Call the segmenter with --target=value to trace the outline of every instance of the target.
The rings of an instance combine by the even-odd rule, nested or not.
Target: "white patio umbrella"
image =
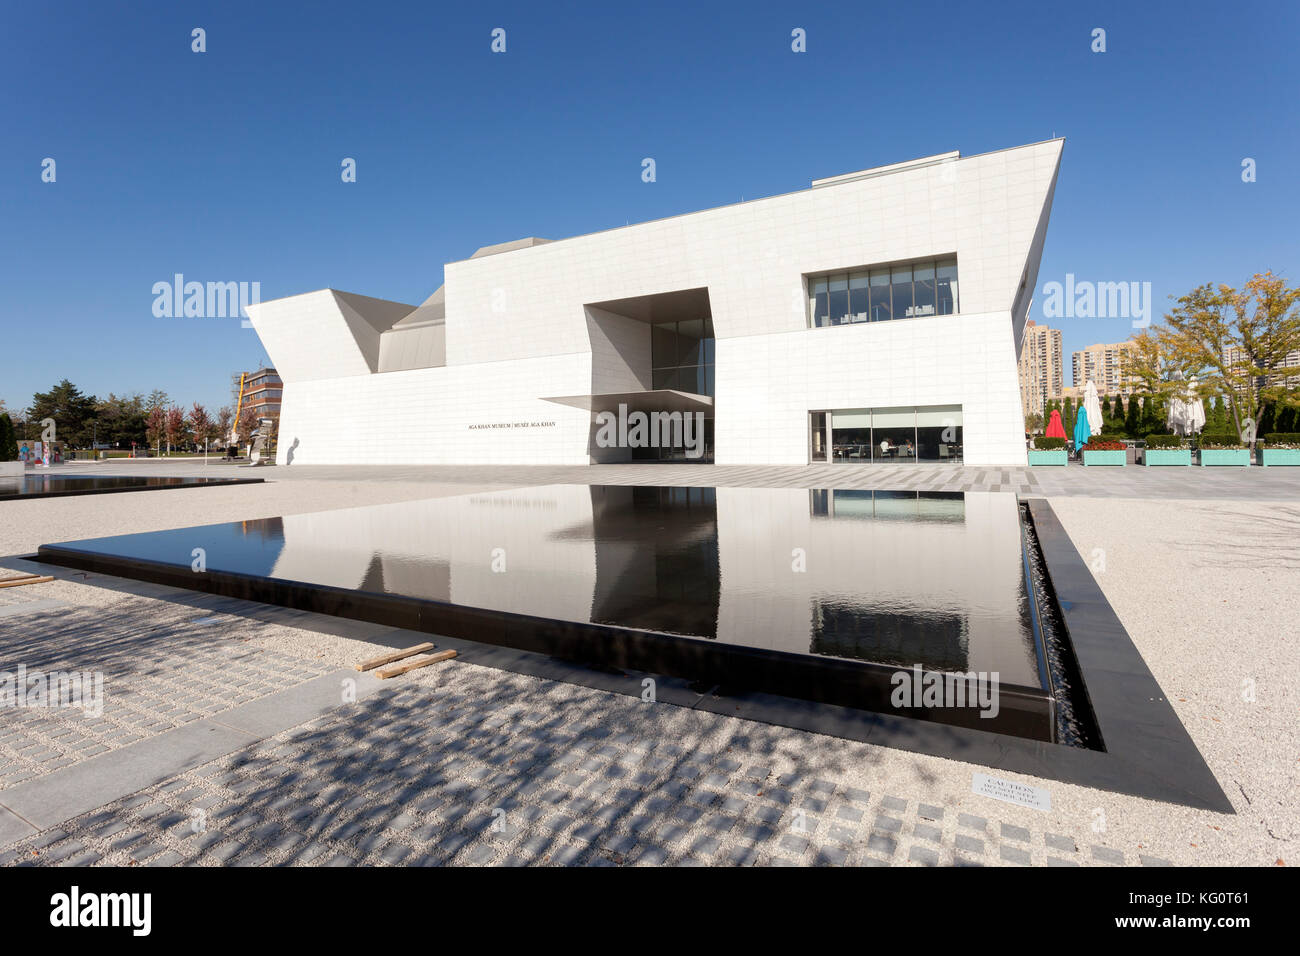
[[[1192,377],[1189,384],[1188,401],[1185,406],[1186,410],[1188,433],[1200,433],[1206,422],[1206,415],[1202,399],[1195,395],[1196,379]]]
[[[1103,429],[1102,413],[1097,389],[1094,381],[1090,379],[1086,382],[1084,397],[1084,406],[1087,412],[1090,435],[1099,434]]]
[[[1189,406],[1180,397],[1174,396],[1169,401],[1167,417],[1167,427],[1177,435],[1186,436],[1189,432]]]

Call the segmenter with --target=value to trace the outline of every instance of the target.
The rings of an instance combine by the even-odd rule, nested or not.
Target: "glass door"
[[[810,443],[809,450],[810,462],[826,462],[829,445],[827,427],[829,413],[824,411],[812,411],[808,414],[810,418]]]

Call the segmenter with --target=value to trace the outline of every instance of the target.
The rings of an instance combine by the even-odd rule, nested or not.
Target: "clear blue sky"
[[[178,272],[200,281],[259,281],[264,300],[329,287],[418,304],[442,282],[442,265],[487,244],[529,235],[558,238],[802,188],[815,178],[955,149],[969,155],[1065,135],[1067,141],[1034,311],[1041,321],[1042,284],[1071,272],[1083,280],[1152,282],[1159,317],[1171,295],[1205,281],[1239,283],[1264,268],[1299,279],[1300,141],[1295,46],[1300,20],[1295,2],[1028,3],[446,4],[427,2],[2,2],[0,27],[0,398],[19,408],[64,376],[96,395],[165,388],[177,402],[226,403],[229,375],[265,360],[256,333],[232,319],[155,319],[151,287]],[[1058,320],[1068,351],[1131,334],[1129,320]],[[358,183],[340,183],[342,157],[358,159]],[[507,29],[507,54],[488,51],[493,27]],[[191,53],[192,28],[206,28],[208,53]],[[1108,52],[1090,52],[1092,28],[1106,28]],[[790,31],[807,30],[808,53],[791,53]],[[658,182],[641,182],[640,161],[656,158]],[[1242,158],[1258,161],[1258,182],[1241,182]],[[57,183],[40,182],[43,158],[57,160]]]

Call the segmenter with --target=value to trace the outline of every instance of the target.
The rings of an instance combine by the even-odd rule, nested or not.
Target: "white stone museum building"
[[[279,464],[570,464],[647,460],[786,465],[869,461],[1024,465],[1027,459],[1017,360],[1044,244],[1063,144],[1056,140],[968,157],[953,152],[815,181],[806,190],[561,240],[529,238],[487,247],[444,267],[444,283],[419,307],[330,289],[249,305],[246,310],[284,384],[277,452]]]

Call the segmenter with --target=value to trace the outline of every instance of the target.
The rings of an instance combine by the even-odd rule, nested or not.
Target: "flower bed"
[[[1251,452],[1234,432],[1202,433],[1200,440],[1200,466],[1250,466]]]
[[[1082,458],[1085,466],[1126,466],[1127,450],[1124,442],[1107,436],[1094,436],[1082,448]]]
[[[1040,465],[1063,466],[1067,465],[1067,451],[1063,448],[1057,449],[1029,449],[1028,454],[1028,464],[1033,465]]]
[[[1151,434],[1146,437],[1143,458],[1143,466],[1188,466],[1192,465],[1191,450],[1182,436],[1163,434]]]
[[[1257,449],[1257,463],[1261,466],[1300,466],[1300,433],[1271,433],[1266,435],[1263,445]]]
[[[1065,439],[1057,437],[1042,437],[1035,440],[1035,447],[1028,450],[1028,464],[1035,465],[1066,466],[1068,456]]]

